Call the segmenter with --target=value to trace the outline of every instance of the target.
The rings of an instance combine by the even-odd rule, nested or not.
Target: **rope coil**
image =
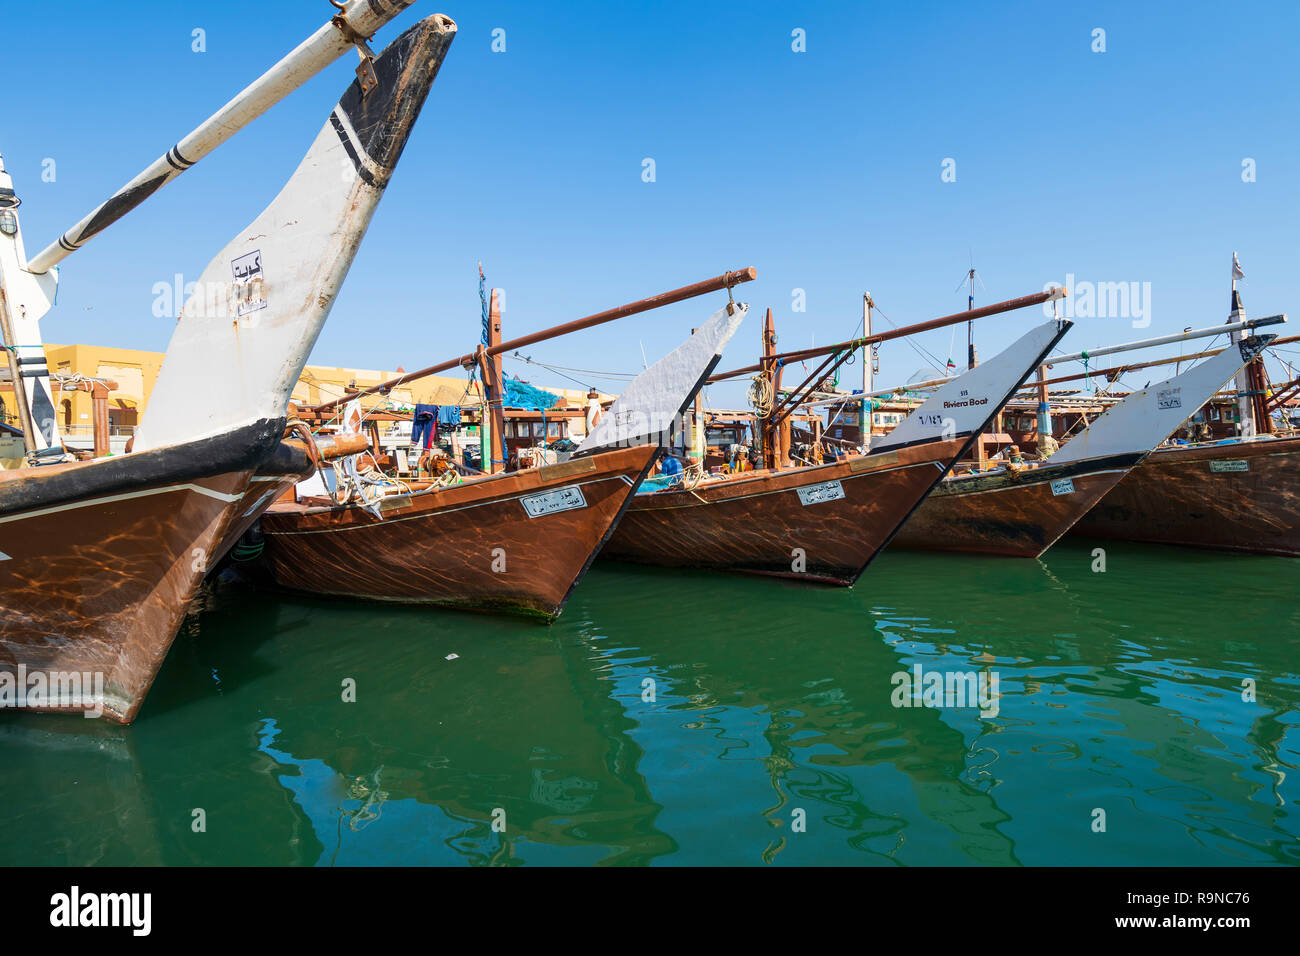
[[[772,411],[773,392],[771,380],[765,374],[760,373],[753,376],[748,393],[748,400],[750,405],[759,417],[767,417]]]

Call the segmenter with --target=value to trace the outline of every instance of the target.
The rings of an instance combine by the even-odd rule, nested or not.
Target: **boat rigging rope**
[[[748,393],[748,401],[758,417],[765,418],[772,412],[773,393],[771,380],[764,374],[760,373],[753,376]]]
[[[681,487],[685,490],[691,491],[698,486],[703,479],[704,475],[704,469],[703,462],[697,460],[689,464],[683,471],[681,475]]]
[[[636,378],[637,374],[613,372],[569,367],[548,364],[523,355],[517,351],[510,357],[547,370],[559,374],[570,372],[615,380],[630,381]]]
[[[937,357],[927,349],[912,340],[912,336],[904,336],[903,341],[911,347],[923,358],[932,363],[935,369],[945,369],[946,365],[939,362]],[[879,307],[873,303],[875,311],[894,329],[898,328],[897,324],[892,321]]]
[[[379,502],[390,493],[410,495],[411,491],[409,486],[397,479],[388,477],[381,472],[372,454],[368,451],[330,463],[335,475],[335,488],[330,493],[331,500],[337,505],[345,505],[355,499],[358,505],[367,509],[378,516]],[[370,465],[362,465],[365,458],[370,458]]]
[[[515,359],[547,369],[547,370],[587,389],[591,388],[590,383],[583,381],[559,371],[556,369],[535,361],[519,352],[514,352],[511,357]]]

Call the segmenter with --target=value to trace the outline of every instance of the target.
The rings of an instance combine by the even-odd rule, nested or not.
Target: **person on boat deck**
[[[743,458],[744,446],[738,443],[732,443],[728,449],[728,454],[727,471],[731,473],[735,473],[743,470],[744,456]]]

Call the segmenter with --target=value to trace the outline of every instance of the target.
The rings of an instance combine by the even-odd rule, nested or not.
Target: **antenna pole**
[[[976,348],[973,338],[973,320],[969,320],[968,325],[968,369],[974,369],[978,363]],[[974,283],[976,274],[973,264],[968,273],[969,288],[968,299],[968,311],[974,311]]]
[[[874,349],[870,344],[863,346],[861,361],[863,366],[862,375],[862,400],[860,408],[860,444],[864,449],[869,450],[871,442],[874,415],[871,408],[871,400],[867,397],[873,388],[874,374],[872,353]],[[863,293],[863,338],[869,340],[871,336],[871,312],[874,303],[869,293]]]

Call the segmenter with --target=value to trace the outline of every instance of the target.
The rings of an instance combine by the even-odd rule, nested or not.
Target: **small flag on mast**
[[[1233,255],[1232,270],[1232,280],[1237,280],[1244,279],[1244,273],[1241,268],[1238,259],[1237,253],[1234,251]]]
[[[947,369],[952,370],[956,370],[956,364],[950,357],[947,362]]]

